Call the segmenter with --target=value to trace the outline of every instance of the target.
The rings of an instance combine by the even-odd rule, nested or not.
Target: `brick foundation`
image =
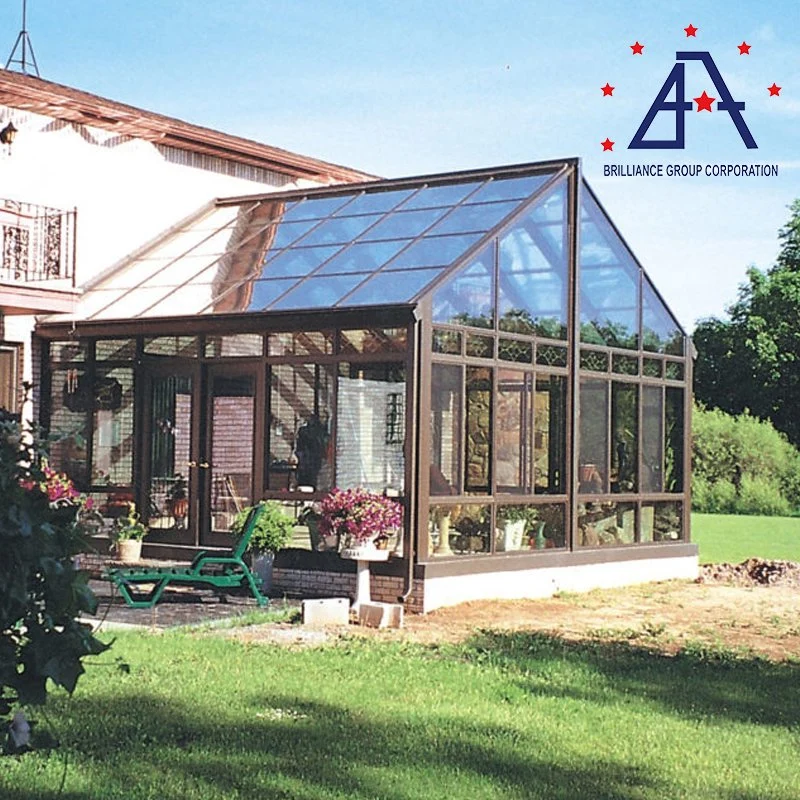
[[[296,597],[311,598],[346,596],[354,598],[356,590],[356,574],[352,572],[341,572],[325,570],[311,570],[276,567],[273,572],[273,593]],[[370,587],[371,598],[377,602],[396,603],[404,588],[404,578],[397,576],[390,576],[371,574]],[[423,613],[424,584],[422,580],[414,579],[411,595],[407,599],[404,607],[407,613]]]

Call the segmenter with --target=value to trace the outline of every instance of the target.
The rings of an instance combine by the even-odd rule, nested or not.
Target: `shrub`
[[[97,602],[87,583],[86,575],[77,571],[73,557],[84,549],[85,542],[78,516],[86,506],[67,477],[46,468],[44,447],[38,438],[23,433],[18,423],[3,419],[0,423],[0,598],[0,721],[9,719],[16,705],[41,704],[46,701],[48,679],[72,693],[83,670],[82,660],[85,656],[102,652],[107,647],[92,635],[91,627],[77,620],[81,612],[95,613]],[[18,711],[14,725],[24,728]],[[4,727],[13,734],[15,728]]]
[[[740,492],[735,504],[735,513],[765,516],[789,516],[793,509],[788,501],[781,493],[779,486],[765,478],[745,476],[742,480]]]
[[[294,525],[294,519],[286,513],[279,502],[272,500],[262,503],[264,509],[257,522],[249,542],[248,550],[258,552],[275,552],[287,546],[292,537]],[[231,532],[235,535],[241,535],[248,516],[253,507],[245,508],[237,514],[231,527]]]
[[[696,406],[693,416],[693,475],[692,480],[693,508],[698,511],[715,513],[786,514],[800,506],[800,453],[767,421],[760,420],[745,412],[735,417],[717,409],[707,410]]]

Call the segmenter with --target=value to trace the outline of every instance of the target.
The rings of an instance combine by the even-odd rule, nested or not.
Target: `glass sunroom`
[[[281,500],[299,521],[293,546],[276,560],[277,588],[310,596],[351,591],[355,567],[303,525],[305,508],[332,489],[360,486],[400,498],[405,508],[405,527],[395,558],[373,566],[373,596],[424,610],[469,598],[542,596],[556,590],[694,575],[698,559],[689,539],[689,426],[691,373],[690,342],[580,173],[579,161],[571,160],[219,200],[186,220],[86,291],[76,316],[39,325],[44,366],[42,420],[55,439],[51,460],[94,496],[107,516],[134,499],[150,529],[148,554],[174,557],[229,544],[228,529],[236,510],[263,497]]]

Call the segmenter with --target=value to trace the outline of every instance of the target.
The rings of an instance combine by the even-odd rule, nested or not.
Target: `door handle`
[[[207,462],[203,461],[197,465],[201,468],[206,469],[210,468],[211,464]]]
[[[185,464],[189,467],[197,467],[198,465],[196,461],[189,461]]]

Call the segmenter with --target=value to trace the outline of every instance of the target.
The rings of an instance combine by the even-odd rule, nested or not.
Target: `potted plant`
[[[275,553],[288,545],[292,538],[295,521],[287,514],[280,503],[274,500],[263,503],[265,509],[257,521],[250,538],[248,548],[253,572],[262,579],[262,592],[266,594],[271,590],[273,565]],[[231,526],[231,533],[237,536],[241,535],[252,507],[246,507],[237,513]]]
[[[148,528],[142,523],[134,502],[128,502],[127,515],[118,517],[115,521],[111,532],[112,540],[116,550],[116,555],[119,560],[125,563],[134,563],[139,561],[141,557],[142,540],[148,534]]]
[[[183,528],[188,514],[188,506],[187,485],[185,477],[179,473],[175,475],[174,481],[168,491],[167,496],[168,506],[170,515],[174,518],[176,528]]]
[[[402,505],[394,500],[359,487],[345,490],[335,489],[324,498],[321,505],[322,515],[320,530],[323,536],[337,536],[340,544],[342,557],[364,560],[382,560],[389,557],[388,542],[396,536],[402,525]]]

